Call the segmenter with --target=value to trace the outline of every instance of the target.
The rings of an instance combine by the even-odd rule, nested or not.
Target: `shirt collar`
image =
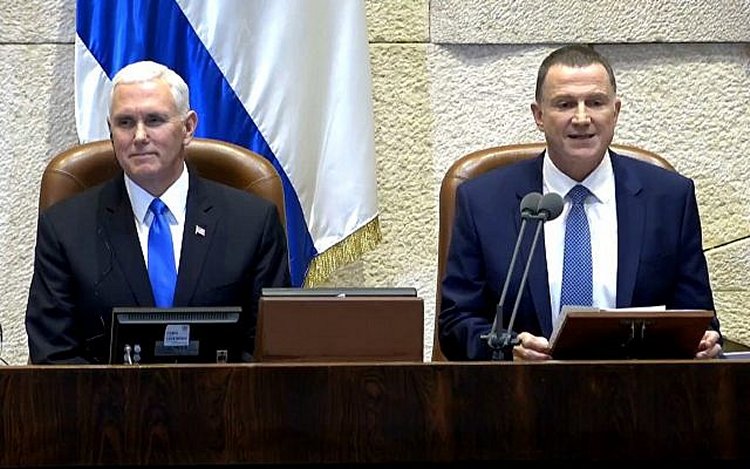
[[[189,177],[187,165],[183,162],[183,170],[179,178],[159,197],[168,208],[179,224],[184,224],[187,197],[189,185]],[[149,224],[152,216],[148,209],[152,201],[155,197],[142,188],[126,174],[124,176],[126,189],[130,200],[134,215],[139,222]]]
[[[578,184],[585,186],[600,202],[605,203],[609,202],[615,195],[614,176],[611,159],[611,154],[608,149],[605,156],[600,163],[583,181],[579,182],[574,180],[565,174],[553,164],[546,151],[543,160],[543,185],[544,193],[555,192],[564,197],[567,195],[571,188]]]

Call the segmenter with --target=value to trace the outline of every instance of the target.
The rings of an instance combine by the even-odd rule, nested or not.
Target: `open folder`
[[[651,308],[603,309],[584,307],[565,307],[550,339],[551,354],[554,359],[567,360],[636,359],[689,359],[694,357],[703,334],[707,330],[714,315],[713,311],[705,310],[664,310],[658,311]]]

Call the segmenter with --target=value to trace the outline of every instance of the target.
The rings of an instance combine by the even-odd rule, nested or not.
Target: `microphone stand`
[[[556,218],[562,212],[562,199],[557,193],[547,193],[539,202],[538,211],[530,211],[522,210],[522,222],[503,289],[500,300],[497,305],[495,318],[491,331],[487,334],[480,337],[486,339],[489,347],[493,350],[492,361],[512,360],[512,348],[519,343],[517,335],[513,330],[514,323],[538,240],[544,222]],[[537,226],[519,287],[507,329],[502,329],[503,306],[511,275],[525,227],[527,219],[538,220]]]
[[[533,192],[528,194],[522,199],[520,210],[522,219],[518,234],[507,273],[505,279],[499,302],[496,307],[496,311],[492,327],[489,333],[480,336],[481,339],[486,340],[489,346],[493,351],[492,360],[503,360],[507,351],[511,349],[515,338],[510,327],[506,330],[502,329],[503,307],[509,286],[509,282],[513,272],[520,246],[528,220],[535,217],[538,213],[538,206],[542,198],[541,194]]]
[[[496,315],[490,333],[481,337],[486,339],[489,345],[493,350],[492,361],[512,360],[512,348],[519,343],[517,335],[513,330],[513,326],[527,278],[532,258],[541,230],[543,224],[547,217],[546,213],[543,212],[535,215],[527,214],[522,223],[511,263],[513,265],[516,257],[527,219],[533,219],[540,220],[537,225],[529,254],[524,270],[521,281],[508,325],[506,329],[502,329],[503,310],[503,306],[508,287],[508,281],[510,276],[507,277],[501,297],[501,299],[496,308]],[[501,332],[497,332],[499,328]]]

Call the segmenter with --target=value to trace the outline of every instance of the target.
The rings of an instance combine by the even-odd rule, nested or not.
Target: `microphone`
[[[538,193],[533,193],[527,195],[524,199],[534,194],[538,201],[536,209],[524,211],[523,200],[521,205],[522,223],[516,243],[510,265],[506,276],[504,288],[496,310],[496,314],[492,329],[489,334],[481,337],[486,339],[493,350],[492,360],[510,360],[512,356],[512,347],[519,343],[513,330],[513,326],[525,285],[537,242],[543,223],[556,218],[563,212],[563,199],[559,194],[549,193],[540,197]],[[527,219],[533,219],[538,220],[537,228],[532,243],[517,294],[508,327],[499,334],[497,330],[502,328],[502,308],[515,261],[523,234],[524,226]]]
[[[508,331],[512,331],[513,326],[520,302],[526,284],[529,269],[535,252],[535,248],[544,222],[552,220],[556,218],[562,213],[563,207],[563,199],[559,194],[550,192],[544,195],[541,200],[538,207],[538,213],[532,217],[538,220],[537,226],[524,270],[508,326]],[[517,341],[514,336],[512,341],[506,345],[507,349],[504,353],[505,356],[512,353],[512,346],[517,345]]]
[[[538,209],[543,197],[540,193],[532,192],[523,197],[520,204],[520,211],[522,220],[517,238],[505,279],[499,302],[496,307],[496,312],[493,324],[489,333],[480,336],[480,338],[487,341],[489,347],[493,349],[493,360],[501,360],[514,340],[510,326],[507,330],[502,330],[503,308],[509,285],[509,282],[513,272],[520,246],[528,220],[538,216],[539,211]],[[503,331],[498,334],[498,330]]]
[[[539,216],[543,222],[552,220],[558,217],[562,213],[563,207],[563,198],[557,193],[550,192],[543,196],[538,207]]]

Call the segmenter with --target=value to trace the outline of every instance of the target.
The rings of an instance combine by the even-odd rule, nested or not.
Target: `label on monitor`
[[[186,324],[168,324],[165,329],[164,338],[164,345],[168,347],[184,347],[189,345],[190,341],[190,325]]]
[[[154,349],[154,356],[161,357],[188,356],[198,356],[200,348],[200,341],[195,340],[184,346],[168,346],[162,341],[156,341]]]

